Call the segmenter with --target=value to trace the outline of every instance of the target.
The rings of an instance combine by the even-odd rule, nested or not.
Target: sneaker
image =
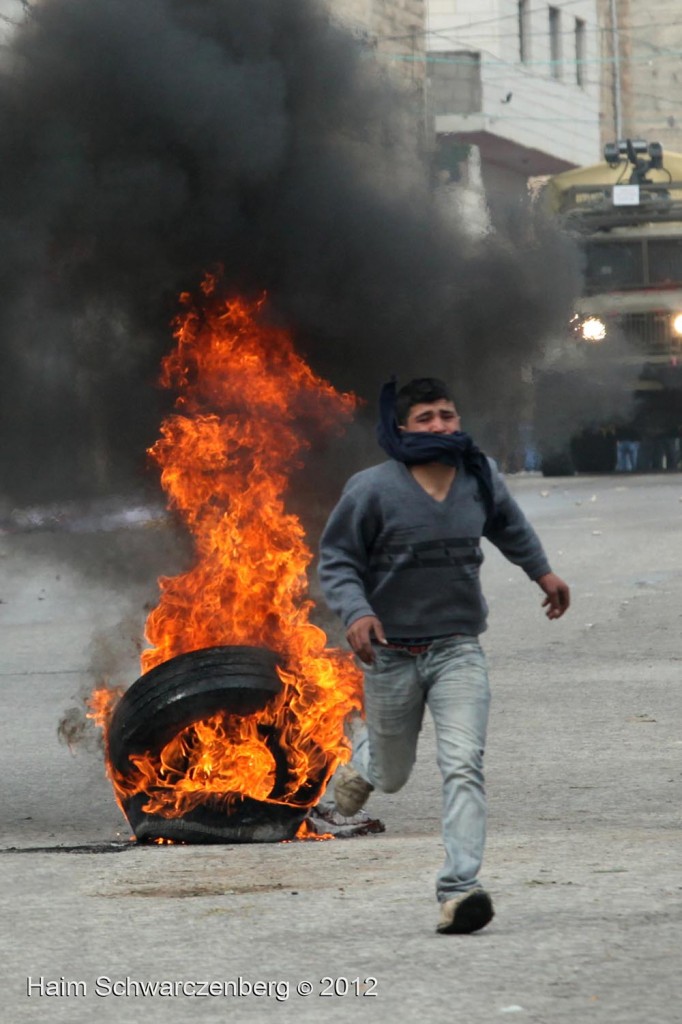
[[[372,817],[366,812],[362,810],[350,817],[345,817],[338,812],[334,805],[328,806],[319,804],[310,810],[306,821],[319,835],[330,834],[337,838],[358,837],[385,832],[385,824],[380,820]]]
[[[374,787],[368,782],[363,777],[357,770],[347,763],[339,767],[334,778],[334,803],[339,813],[345,817],[350,817],[354,815],[363,807]]]
[[[441,913],[437,928],[437,932],[445,934],[468,934],[481,929],[491,921],[494,915],[494,910],[490,896],[482,888],[478,888],[446,901],[441,904]]]

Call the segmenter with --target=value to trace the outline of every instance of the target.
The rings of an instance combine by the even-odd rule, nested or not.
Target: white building
[[[601,55],[597,0],[464,0],[428,0],[426,47],[430,87],[430,101],[438,138],[442,173],[454,180],[465,178],[479,157],[487,200],[524,191],[528,178],[599,161]]]

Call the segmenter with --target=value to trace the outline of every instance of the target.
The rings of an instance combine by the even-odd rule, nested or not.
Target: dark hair
[[[398,425],[404,425],[408,418],[410,409],[415,405],[423,403],[431,403],[443,399],[454,403],[453,396],[444,381],[436,378],[420,378],[412,380],[398,390],[396,397],[395,412]]]

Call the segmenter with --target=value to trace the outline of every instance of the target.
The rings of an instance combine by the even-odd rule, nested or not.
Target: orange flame
[[[122,687],[115,688],[101,687],[91,693],[87,701],[88,710],[85,716],[93,721],[98,728],[106,729],[106,728],[117,703],[124,691]]]
[[[306,818],[301,824],[296,834],[296,839],[300,841],[324,841],[335,838],[332,833],[318,833]]]
[[[194,540],[197,561],[187,573],[160,579],[161,601],[148,617],[145,633],[152,646],[141,654],[143,673],[179,654],[216,645],[265,645],[283,658],[282,691],[262,712],[245,717],[219,715],[184,729],[160,753],[130,757],[136,769],[125,777],[108,767],[119,802],[143,791],[148,797],[143,810],[170,817],[180,816],[210,798],[228,805],[241,796],[267,801],[275,783],[276,764],[264,736],[275,731],[286,754],[288,771],[285,787],[275,802],[306,806],[311,800],[305,785],[313,778],[327,779],[349,752],[342,725],[348,712],[360,706],[360,674],[349,653],[326,648],[326,635],[309,621],[306,570],[312,558],[299,518],[285,511],[283,496],[291,474],[307,445],[299,425],[303,419],[316,430],[338,427],[351,416],[356,404],[355,396],[337,393],[330,384],[318,378],[294,350],[290,334],[263,322],[263,301],[217,300],[215,276],[207,276],[202,286],[204,299],[199,309],[187,293],[180,296],[184,311],[175,324],[176,345],[162,364],[161,384],[179,391],[174,413],[162,423],[161,436],[149,452],[159,465],[170,508],[182,518]]]

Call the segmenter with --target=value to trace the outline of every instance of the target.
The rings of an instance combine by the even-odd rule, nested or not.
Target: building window
[[[430,97],[434,115],[467,114],[482,111],[482,93],[480,53],[467,51],[431,52]]]
[[[549,10],[549,23],[550,63],[551,76],[556,79],[561,79],[561,19],[560,10],[550,5]]]
[[[528,62],[530,58],[530,17],[529,0],[518,0],[518,25],[519,47],[519,56],[522,63]]]
[[[576,70],[576,82],[578,86],[583,87],[585,83],[585,48],[586,30],[585,21],[579,18],[575,18],[575,48]]]

